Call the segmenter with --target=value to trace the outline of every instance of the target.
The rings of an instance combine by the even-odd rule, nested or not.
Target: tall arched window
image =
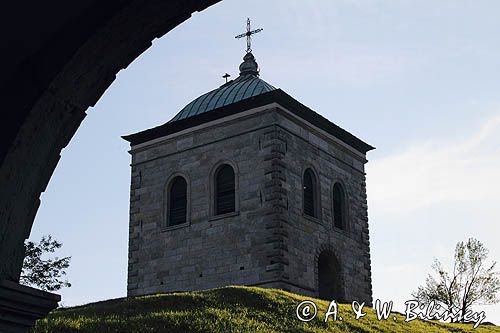
[[[304,173],[303,182],[303,194],[304,214],[313,217],[318,217],[317,198],[317,184],[315,175],[311,169],[307,169]]]
[[[187,183],[185,179],[180,176],[176,176],[171,182],[169,187],[168,200],[168,211],[167,226],[173,226],[185,223],[187,222]]]
[[[334,222],[334,226],[341,229],[344,229],[345,223],[345,196],[344,191],[341,185],[338,182],[333,185],[333,210]]]
[[[217,215],[235,212],[235,174],[233,169],[229,164],[224,164],[218,168],[215,174],[215,214]]]

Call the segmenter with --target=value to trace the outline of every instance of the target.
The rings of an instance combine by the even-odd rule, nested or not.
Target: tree
[[[474,238],[469,238],[467,242],[458,242],[455,249],[453,271],[449,273],[445,271],[441,263],[435,258],[432,268],[436,275],[429,274],[427,278],[424,286],[420,286],[417,291],[412,294],[419,302],[429,303],[432,301],[443,303],[448,307],[448,311],[456,312],[458,309],[462,322],[466,312],[474,305],[486,305],[495,304],[499,302],[497,294],[500,290],[500,285],[499,272],[495,271],[496,262],[494,260],[491,264],[487,264],[488,251],[481,242]]]
[[[41,241],[37,244],[30,241],[25,241],[25,256],[22,270],[20,278],[20,283],[26,285],[37,287],[43,290],[50,291],[55,291],[65,287],[71,287],[71,283],[61,278],[66,274],[65,270],[69,267],[71,257],[56,258],[49,258],[44,260],[42,256],[47,253],[53,253],[63,245],[56,240],[53,240],[51,235],[41,237]]]

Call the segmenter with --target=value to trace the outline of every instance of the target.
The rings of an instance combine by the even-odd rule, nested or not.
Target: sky
[[[116,79],[88,115],[69,144],[62,152],[62,157],[41,200],[30,239],[36,241],[48,233],[64,244],[57,255],[72,255],[68,276],[73,287],[60,290],[65,307],[126,295],[130,162],[129,145],[120,137],[165,123],[194,98],[223,84],[226,71],[235,79],[246,46],[244,39],[236,40],[234,36],[245,31],[246,17],[252,18],[253,27],[265,29],[253,38],[252,50],[261,69],[260,77],[378,149],[369,152],[366,169],[374,299],[392,300],[400,310],[417,287],[424,283],[435,257],[450,266],[456,242],[475,237],[485,244],[492,260],[500,260],[500,190],[500,79],[500,1],[432,1],[296,0],[260,0],[246,1],[224,0],[191,18],[161,38],[118,75]],[[486,320],[500,324],[500,305],[474,308],[486,311]]]

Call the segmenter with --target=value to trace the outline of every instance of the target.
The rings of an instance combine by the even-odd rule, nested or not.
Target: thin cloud
[[[478,132],[460,142],[443,144],[441,140],[432,139],[425,142],[415,144],[400,153],[369,162],[367,168],[370,204],[372,209],[382,213],[402,213],[444,202],[483,202],[487,200],[500,200],[500,193],[494,184],[500,184],[500,118],[500,114],[486,121]]]

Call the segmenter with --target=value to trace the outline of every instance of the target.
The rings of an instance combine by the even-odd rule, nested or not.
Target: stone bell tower
[[[262,79],[254,55],[248,49],[239,68],[239,77],[193,100],[164,125],[123,137],[131,143],[132,167],[131,177],[128,292],[130,296],[164,292],[199,290],[235,284],[279,288],[302,294],[343,301],[356,300],[372,303],[371,270],[365,175],[366,154],[372,147]]]

